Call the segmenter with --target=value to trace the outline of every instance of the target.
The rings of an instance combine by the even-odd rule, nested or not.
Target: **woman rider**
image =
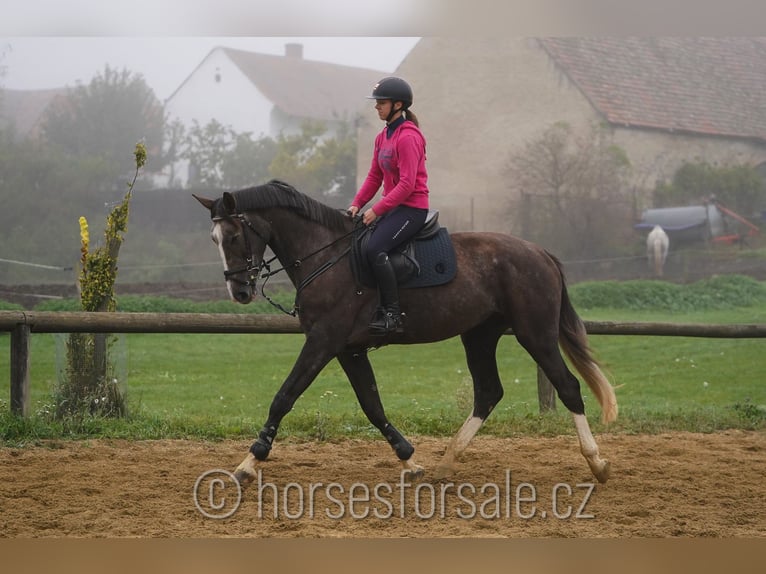
[[[426,143],[415,114],[409,109],[413,102],[413,92],[408,83],[399,77],[386,77],[377,83],[368,99],[374,99],[379,118],[387,125],[376,137],[370,170],[347,211],[354,217],[376,194],[382,183],[383,189],[382,196],[363,212],[363,224],[372,227],[365,254],[372,268],[378,288],[380,305],[370,325],[370,332],[379,335],[403,331],[403,317],[400,310],[397,280],[387,253],[409,240],[424,226],[429,206],[429,194],[425,164],[426,154]]]

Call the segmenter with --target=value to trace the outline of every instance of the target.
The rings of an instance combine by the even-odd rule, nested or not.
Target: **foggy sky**
[[[194,70],[214,47],[222,46],[269,54],[284,54],[285,43],[296,42],[304,45],[303,58],[379,70],[392,73],[419,39],[413,37],[227,37],[0,37],[0,64],[4,69],[4,74],[0,74],[0,87],[12,89],[36,89],[73,87],[78,83],[88,84],[94,75],[104,70],[105,65],[118,69],[126,68],[132,72],[141,74],[160,100],[165,100]]]
[[[5,77],[0,76],[0,87],[37,89],[86,83],[107,64],[142,74],[160,99],[164,101],[214,46],[220,45],[266,53],[283,53],[285,40],[300,37],[305,45],[304,58],[389,71],[393,71],[415,42],[415,37],[439,35],[481,36],[494,35],[541,36],[646,35],[764,35],[766,16],[766,3],[749,0],[674,0],[647,0],[639,3],[622,0],[454,0],[389,0],[380,3],[357,0],[166,0],[133,0],[129,3],[98,0],[25,0],[21,2],[4,2],[0,24],[0,68],[6,67]],[[76,50],[67,44],[89,44]],[[374,38],[386,37],[386,43],[378,43]]]

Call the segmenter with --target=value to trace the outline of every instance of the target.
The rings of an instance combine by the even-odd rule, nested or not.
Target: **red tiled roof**
[[[599,113],[613,124],[732,137],[766,140],[766,38],[742,37],[668,37],[646,38],[603,37],[599,38],[540,38],[540,43],[557,65],[578,87]]]
[[[298,57],[271,55],[224,48],[225,52],[234,63],[266,97],[285,113],[293,116],[325,120],[352,119],[354,114],[364,105],[364,97],[370,93],[375,83],[388,74],[379,71],[308,60]]]
[[[59,89],[33,90],[22,90],[4,89],[0,95],[0,128],[11,128],[17,138],[37,137],[39,135],[40,123],[47,108],[57,97],[66,96],[67,88]]]

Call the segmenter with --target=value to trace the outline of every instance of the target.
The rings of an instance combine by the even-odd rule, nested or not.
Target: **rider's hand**
[[[363,215],[363,223],[368,226],[372,224],[377,218],[378,216],[377,215],[372,208],[369,208]]]
[[[352,218],[356,216],[359,210],[359,207],[352,205],[347,210],[347,214]]]

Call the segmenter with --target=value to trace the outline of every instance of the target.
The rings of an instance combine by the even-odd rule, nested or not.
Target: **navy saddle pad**
[[[423,228],[411,241],[388,254],[394,268],[400,288],[414,288],[438,286],[450,282],[456,274],[456,259],[453,245],[447,229],[438,224],[438,211],[431,211]],[[360,284],[369,287],[376,287],[376,282],[369,265],[363,256],[364,246],[369,236],[368,229],[353,240],[350,260],[356,281]]]

